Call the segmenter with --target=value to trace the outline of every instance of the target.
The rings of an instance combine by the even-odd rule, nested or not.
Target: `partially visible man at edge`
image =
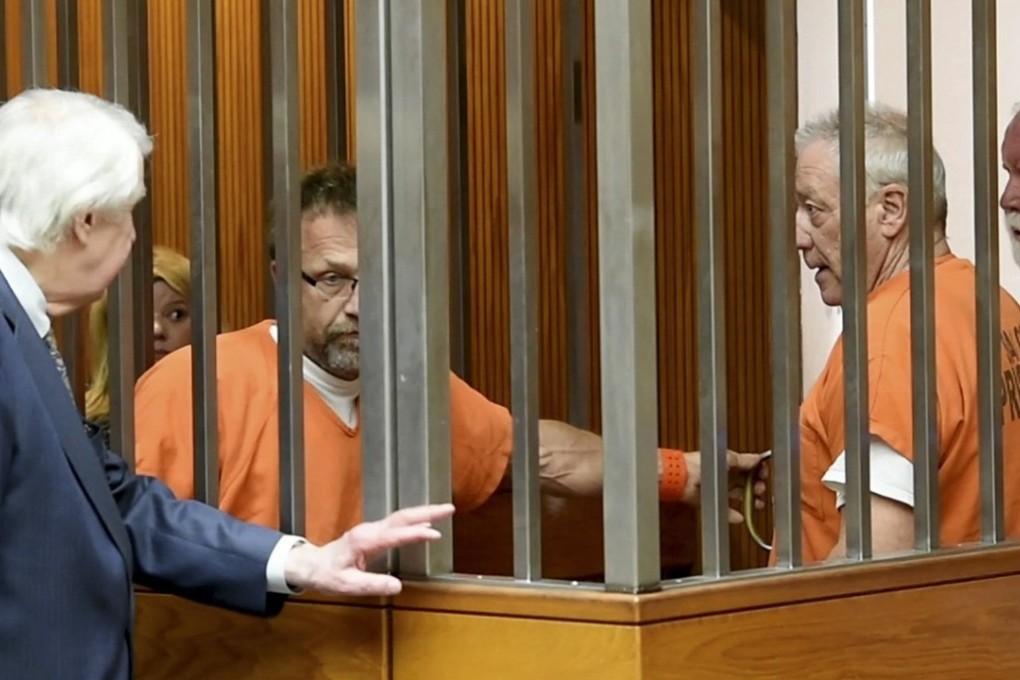
[[[872,535],[874,555],[910,550],[914,544],[910,332],[907,122],[905,115],[879,106],[866,111],[865,129],[868,352]],[[946,237],[945,171],[939,154],[933,150],[935,220],[930,226],[935,235],[936,384],[941,514],[940,542],[947,546],[980,540],[975,269],[971,263],[952,255]],[[841,518],[846,484],[842,336],[801,409],[803,550],[806,563],[845,556],[845,525]],[[843,301],[840,249],[839,117],[836,110],[809,122],[796,135],[796,240],[806,265],[813,270],[823,300],[834,307]],[[1020,404],[1004,401],[1004,470],[1007,534],[1020,534]],[[1006,291],[1000,290],[1003,374],[1009,379],[1020,367],[1020,306]]]
[[[338,535],[362,519],[359,341],[358,236],[355,169],[339,164],[319,169],[303,178],[301,189],[302,294],[304,345],[304,378],[307,536],[314,541]],[[217,362],[219,395],[221,508],[243,519],[271,526],[279,524],[278,404],[276,326],[272,320],[217,338]],[[193,495],[192,395],[189,348],[165,358],[141,378],[136,389],[136,464],[139,471],[161,477],[181,496]],[[452,373],[450,379],[453,502],[461,512],[480,506],[509,475],[513,420],[505,408],[489,401]],[[541,482],[543,490],[560,495],[595,496],[602,492],[601,437],[560,422],[544,420],[539,425]],[[660,495],[663,500],[697,503],[700,481],[698,454],[659,450]],[[760,455],[728,453],[728,464],[739,479],[758,464]],[[763,493],[765,485],[758,481],[756,493]],[[731,520],[741,520],[734,510]]]
[[[1013,108],[1013,115],[1004,133],[1001,150],[1003,168],[1008,174],[1007,182],[1000,199],[1000,205],[1003,211],[1008,233],[1011,239],[1012,253],[1015,261],[1020,265],[1020,101]],[[1020,394],[1020,383],[1016,383],[1016,389]]]

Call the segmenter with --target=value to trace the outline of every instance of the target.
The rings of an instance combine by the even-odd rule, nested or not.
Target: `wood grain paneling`
[[[378,608],[353,606],[318,606],[293,602],[288,604],[284,615],[271,619],[262,619],[195,604],[175,597],[141,592],[137,597],[136,650],[136,674],[142,680],[177,680],[181,678],[276,680],[289,678],[315,680],[383,680],[389,676],[385,671],[388,662],[384,651],[387,612]]]
[[[299,88],[301,129],[300,140],[301,148],[300,161],[303,171],[327,161],[326,107],[325,18],[325,0],[300,0],[298,4]]]
[[[1020,614],[1020,603],[1015,596],[1020,583],[1020,576],[1009,577],[795,605],[654,625],[642,631],[642,679],[656,680],[679,677],[690,678],[882,678],[997,679],[1016,678],[1020,672],[1020,652],[1015,641],[1015,623]]]
[[[150,74],[150,99],[149,126],[155,140],[151,161],[152,176],[152,226],[154,243],[164,245],[184,254],[189,254],[191,221],[189,195],[188,82],[186,2],[157,2],[149,5]]]
[[[404,592],[392,599],[337,598],[309,592],[288,604],[280,616],[269,620],[223,612],[150,592],[139,593],[136,634],[139,678],[391,678],[405,680],[472,678],[714,678],[729,677],[810,678],[869,677],[1012,678],[1020,671],[1020,649],[1014,643],[1013,623],[1020,614],[1020,603],[1014,595],[1020,585],[1020,547],[1011,545],[910,559],[704,584],[639,596],[598,592],[579,588],[533,589],[471,584],[407,583]]]
[[[531,680],[560,680],[568,678],[591,680],[613,680],[641,678],[640,629],[626,626],[447,614],[426,612],[396,611],[393,620],[393,679],[475,680],[482,678],[497,680],[524,678]]]
[[[100,0],[78,0],[79,70],[79,84],[82,91],[88,92],[98,95],[102,94],[104,81],[103,64],[102,5]]]

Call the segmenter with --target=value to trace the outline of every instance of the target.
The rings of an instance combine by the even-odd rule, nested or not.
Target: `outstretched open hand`
[[[401,581],[392,575],[367,572],[366,567],[372,557],[387,550],[409,544],[439,539],[440,533],[431,525],[454,514],[453,504],[441,504],[407,508],[395,512],[381,520],[359,524],[335,540],[323,546],[304,543],[291,550],[285,568],[287,583],[292,587],[300,589],[313,589],[323,593],[364,596],[384,596],[398,594],[402,587]]]

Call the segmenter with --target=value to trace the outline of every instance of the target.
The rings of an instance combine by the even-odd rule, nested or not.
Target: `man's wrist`
[[[279,540],[269,557],[266,568],[267,592],[282,594],[299,594],[303,589],[293,586],[294,582],[288,573],[288,565],[292,550],[308,542],[302,537],[290,535],[284,535]]]

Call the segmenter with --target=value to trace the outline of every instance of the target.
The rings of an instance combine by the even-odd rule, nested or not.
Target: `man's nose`
[[[1003,210],[1007,212],[1020,212],[1020,176],[1011,176],[1007,183],[1000,200],[1000,205]]]
[[[799,250],[809,250],[812,246],[812,241],[807,232],[798,226],[795,228],[796,238],[796,245]]]
[[[359,317],[360,291],[360,285],[355,282],[355,287],[344,306],[344,311],[346,315],[355,318]]]

